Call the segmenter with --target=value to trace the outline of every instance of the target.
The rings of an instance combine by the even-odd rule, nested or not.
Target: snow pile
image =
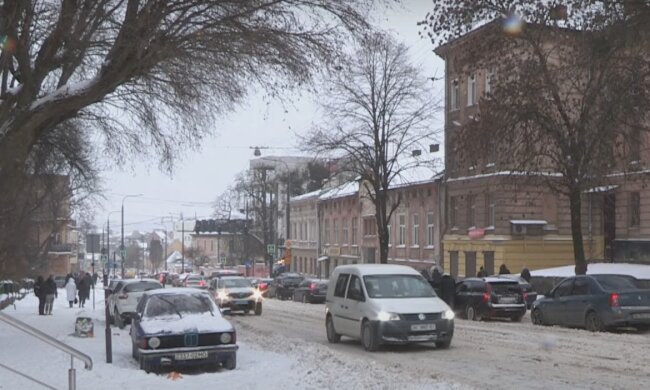
[[[650,265],[623,263],[594,263],[588,265],[587,274],[605,274],[628,275],[641,280],[650,280]],[[575,265],[565,266],[531,271],[531,276],[546,277],[567,277],[575,275]]]

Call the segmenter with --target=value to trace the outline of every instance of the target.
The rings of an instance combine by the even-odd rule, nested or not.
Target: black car
[[[518,281],[518,282],[521,287],[524,294],[524,299],[527,305],[527,309],[531,309],[532,305],[537,299],[538,293],[534,291],[533,286],[522,277],[517,274],[508,274],[504,275],[495,276],[498,277],[507,278]]]
[[[467,278],[457,284],[456,288],[455,305],[454,310],[463,315],[470,320],[480,320],[486,318],[509,318],[515,322],[520,322],[526,312],[526,304],[523,291],[518,281],[503,277],[492,276],[483,278]]]
[[[190,288],[178,288],[176,289],[158,289],[145,292],[138,304],[131,328],[132,348],[132,356],[139,363],[140,368],[148,372],[168,367],[172,368],[202,365],[221,366],[227,369],[236,369],[236,353],[237,349],[235,328],[222,315],[219,309],[207,291]]]
[[[268,297],[276,297],[281,300],[289,299],[293,297],[293,290],[302,282],[304,278],[302,275],[295,273],[283,273],[275,278],[271,284],[268,288]]]
[[[321,303],[325,302],[329,280],[325,279],[304,279],[293,291],[293,300],[305,303]]]
[[[534,303],[531,313],[532,322],[537,325],[558,325],[570,327],[583,327],[591,331],[603,331],[611,328],[632,326],[642,330],[650,329],[650,290],[638,288],[634,283],[632,278],[619,275],[581,275],[568,278],[561,282],[542,298]]]

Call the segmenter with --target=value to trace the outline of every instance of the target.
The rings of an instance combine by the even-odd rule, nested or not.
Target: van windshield
[[[419,275],[368,275],[363,278],[367,293],[370,298],[388,299],[393,298],[410,298],[435,297],[436,295],[434,291],[424,278]]]

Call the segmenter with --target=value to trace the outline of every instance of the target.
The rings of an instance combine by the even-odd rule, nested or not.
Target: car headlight
[[[157,337],[152,337],[148,339],[148,345],[153,349],[155,349],[159,347],[161,343],[159,338]]]
[[[455,318],[455,314],[453,310],[447,310],[442,313],[442,318],[447,320],[451,320]]]
[[[221,343],[226,344],[231,342],[232,340],[232,335],[229,333],[222,333],[220,337],[220,339]]]
[[[218,294],[218,298],[221,300],[227,300],[229,298],[227,293],[224,291],[220,291]]]
[[[253,293],[253,298],[256,300],[261,300],[262,298],[262,294],[259,290],[255,290]]]
[[[379,321],[395,321],[400,320],[400,316],[399,315],[395,313],[391,313],[383,311],[380,311],[377,316]]]

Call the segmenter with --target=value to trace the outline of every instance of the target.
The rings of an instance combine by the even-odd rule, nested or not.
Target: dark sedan
[[[645,330],[650,329],[650,290],[643,290],[636,287],[631,278],[619,275],[582,275],[568,278],[562,281],[543,298],[536,301],[533,305],[531,317],[533,323],[539,325],[558,325],[570,327],[583,327],[591,331],[601,331],[612,328],[630,326]]]
[[[321,303],[325,302],[329,280],[325,279],[304,279],[293,291],[293,300],[305,303]]]
[[[302,282],[304,278],[300,274],[294,273],[283,273],[275,278],[271,284],[268,288],[268,297],[276,297],[282,300],[288,299],[293,297],[293,290]]]
[[[139,362],[140,368],[148,372],[161,368],[204,365],[222,366],[227,369],[234,369],[236,365],[236,353],[237,349],[235,328],[223,316],[207,291],[190,288],[180,288],[176,289],[158,289],[145,292],[138,305],[131,329],[132,347],[132,356]]]

